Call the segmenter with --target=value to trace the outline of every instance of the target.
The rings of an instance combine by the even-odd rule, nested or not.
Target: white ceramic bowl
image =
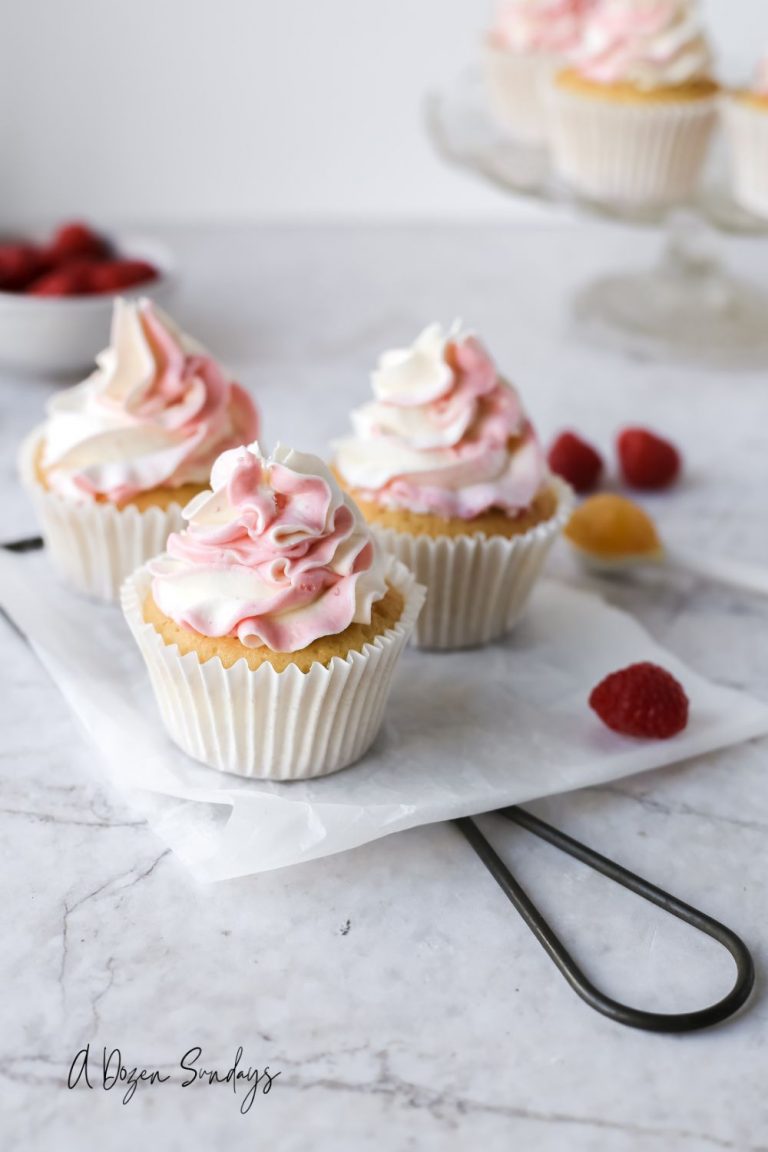
[[[174,289],[175,278],[169,251],[162,244],[136,236],[121,235],[108,237],[116,253],[127,258],[148,260],[160,273],[157,279],[114,294],[64,297],[39,297],[0,291],[0,367],[43,375],[70,376],[88,369],[94,362],[96,354],[108,345],[111,315],[116,294],[131,298],[145,295],[164,304]]]

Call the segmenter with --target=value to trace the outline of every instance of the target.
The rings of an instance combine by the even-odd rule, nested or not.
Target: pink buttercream
[[[643,88],[672,87],[693,81],[711,78],[713,69],[712,55],[700,23],[695,0],[598,0],[586,24],[583,42],[574,56],[574,64],[585,77],[601,84],[630,83]]]
[[[502,48],[521,53],[538,53],[566,56],[577,46],[582,32],[583,22],[595,0],[503,0],[498,6],[491,34],[492,41]]]
[[[755,91],[759,94],[768,97],[768,53],[758,66],[755,85]]]
[[[336,443],[336,464],[342,477],[363,499],[391,508],[403,508],[448,518],[471,519],[494,507],[514,515],[529,507],[544,482],[546,470],[543,454],[515,390],[499,376],[492,360],[475,336],[463,336],[442,342],[439,329],[433,328],[422,334],[411,353],[403,354],[408,371],[385,357],[374,382],[378,400],[352,414],[357,436]],[[428,390],[421,382],[430,380]]]
[[[256,445],[225,452],[215,463],[211,476],[212,491],[197,496],[183,512],[189,527],[169,537],[166,555],[153,562],[153,597],[162,611],[183,627],[210,637],[233,636],[249,647],[264,644],[276,651],[298,651],[320,637],[342,633],[353,621],[370,623],[372,603],[385,594],[384,563],[358,510],[342,492],[323,463],[315,457],[278,449],[272,461],[264,458]]]
[[[84,383],[57,396],[50,405],[44,441],[44,462],[51,487],[65,495],[91,499],[101,496],[118,503],[152,488],[206,482],[213,461],[222,450],[253,440],[258,433],[258,413],[247,392],[230,380],[206,352],[183,337],[147,300],[137,305],[117,301],[111,347],[99,357],[99,369]]]

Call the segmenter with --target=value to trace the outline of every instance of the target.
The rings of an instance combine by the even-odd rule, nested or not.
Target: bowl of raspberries
[[[34,238],[11,237],[0,240],[0,366],[44,375],[69,376],[92,365],[96,354],[108,344],[110,320],[115,296],[146,295],[161,301],[170,293],[172,278],[168,253],[155,242],[127,236],[106,236],[80,220],[62,224],[49,236]]]

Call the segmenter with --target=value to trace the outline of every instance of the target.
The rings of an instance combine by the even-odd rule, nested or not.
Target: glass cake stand
[[[716,180],[708,181],[692,203],[669,210],[629,214],[578,198],[555,177],[547,150],[522,145],[506,135],[491,116],[481,75],[474,71],[465,73],[452,88],[427,97],[426,121],[430,139],[441,157],[513,195],[533,200],[563,216],[585,214],[663,230],[661,253],[654,264],[646,268],[613,271],[579,288],[572,302],[572,316],[578,331],[590,340],[631,356],[711,367],[753,369],[768,366],[768,293],[731,272],[721,257],[718,235],[768,235],[768,223],[743,212]]]

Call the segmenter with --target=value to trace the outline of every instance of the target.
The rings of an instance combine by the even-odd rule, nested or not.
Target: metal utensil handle
[[[596,1011],[623,1025],[654,1032],[681,1033],[710,1027],[730,1017],[746,1002],[754,986],[755,974],[752,956],[741,938],[727,927],[520,808],[510,807],[498,813],[619,884],[718,941],[733,956],[737,971],[736,981],[730,992],[715,1004],[695,1011],[682,1013],[655,1013],[634,1008],[614,1000],[600,992],[583,972],[539,910],[486,839],[472,818],[456,819],[456,824],[575,992]]]
[[[44,544],[43,538],[39,536],[35,536],[7,542],[0,543],[0,548],[6,551],[19,554],[31,551],[35,551],[43,548]]]

